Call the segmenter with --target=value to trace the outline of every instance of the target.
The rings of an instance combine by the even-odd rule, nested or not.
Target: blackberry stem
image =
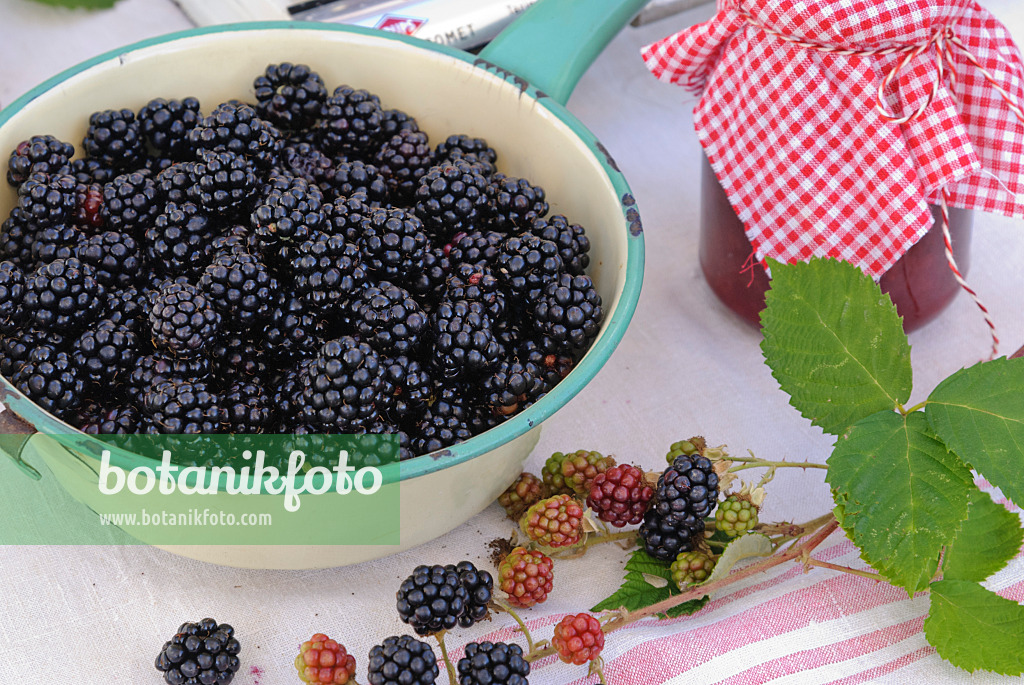
[[[454,666],[451,661],[448,655],[444,640],[445,631],[443,630],[434,634],[434,636],[439,645],[440,650],[448,673],[450,685],[457,685],[457,678]]]
[[[528,628],[525,623],[517,613],[509,605],[495,601],[491,603],[492,607],[509,615],[516,621],[527,642],[528,650],[531,654],[534,650],[535,644]]]
[[[808,556],[803,559],[804,567],[815,566],[871,579],[880,582],[888,580],[885,577],[877,573],[855,569],[818,560]]]
[[[600,685],[607,685],[607,683],[603,671],[603,659],[599,656],[590,662],[590,665],[588,675],[595,675],[598,677]]]

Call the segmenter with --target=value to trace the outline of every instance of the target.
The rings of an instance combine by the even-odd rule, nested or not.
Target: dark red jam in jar
[[[738,218],[708,161],[704,158],[702,176],[701,230],[699,245],[699,257],[702,270],[711,289],[722,302],[749,323],[758,326],[760,313],[764,306],[769,279],[763,267],[752,259],[753,248],[745,233],[742,221]],[[932,210],[935,221],[933,227],[880,278],[881,289],[890,295],[903,319],[905,331],[909,332],[926,324],[941,312],[959,292],[960,288],[946,258],[941,226],[941,209],[933,205]],[[966,276],[973,220],[973,211],[951,208],[949,228],[955,260],[962,274]]]

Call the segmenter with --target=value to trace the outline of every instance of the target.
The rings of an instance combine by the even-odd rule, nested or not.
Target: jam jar
[[[765,305],[765,296],[770,280],[763,267],[753,259],[753,248],[745,233],[744,226],[732,207],[708,160],[703,157],[702,194],[699,258],[702,271],[709,286],[720,300],[743,319],[759,327],[759,314]],[[882,291],[889,294],[902,318],[905,331],[909,332],[922,326],[934,318],[950,303],[960,290],[946,257],[941,225],[941,208],[932,205],[931,209],[935,222],[931,229],[898,260],[879,280]],[[973,211],[949,207],[949,229],[954,258],[962,274],[967,271],[973,220]]]

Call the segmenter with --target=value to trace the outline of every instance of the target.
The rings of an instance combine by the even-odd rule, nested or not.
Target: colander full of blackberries
[[[566,25],[563,42],[544,39],[583,2],[541,1],[477,56],[401,35],[339,25],[287,22],[208,27],[155,38],[86,61],[36,88],[0,112],[0,418],[4,453],[31,477],[55,477],[88,506],[98,507],[96,451],[53,447],[47,435],[393,434],[401,453],[391,477],[402,493],[400,546],[175,547],[175,552],[234,566],[310,568],[359,562],[420,544],[458,526],[490,504],[519,473],[545,422],[587,384],[611,356],[635,309],[643,272],[643,233],[630,189],[603,146],[563,105],[584,65],[564,66],[571,51],[597,51],[644,2],[616,0],[586,13],[593,26]]]

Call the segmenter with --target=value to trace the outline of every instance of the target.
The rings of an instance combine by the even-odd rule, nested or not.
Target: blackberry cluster
[[[652,557],[665,561],[672,561],[682,552],[688,552],[694,549],[694,538],[702,534],[705,527],[705,520],[715,509],[719,495],[718,476],[714,471],[710,460],[702,456],[680,455],[663,473],[659,478],[653,499],[638,531],[647,551]]]
[[[396,594],[399,617],[411,626],[420,635],[429,635],[458,626],[469,627],[486,616],[493,591],[493,579],[488,572],[479,570],[468,560],[455,565],[418,566],[402,584]]]
[[[241,645],[234,635],[234,628],[227,624],[218,624],[213,618],[206,618],[198,622],[182,624],[175,635],[165,643],[155,661],[155,668],[164,673],[164,681],[169,685],[226,685],[231,682],[241,665],[238,655],[241,651]]]
[[[281,61],[254,75],[251,101],[202,102],[186,93],[167,93],[134,110],[113,107],[92,113],[78,144],[40,133],[19,143],[7,156],[6,178],[15,200],[0,229],[0,373],[46,408],[89,433],[354,432],[399,434],[403,458],[441,450],[489,429],[539,400],[571,370],[601,327],[601,300],[586,274],[589,246],[584,229],[562,214],[550,214],[544,190],[528,180],[500,172],[497,153],[485,139],[457,132],[433,142],[411,113],[384,106],[376,94],[349,84],[329,88],[310,66]],[[473,570],[468,592],[490,593],[484,573]],[[485,610],[481,604],[458,620]]]
[[[434,685],[439,675],[436,655],[428,643],[417,640],[409,635],[386,637],[382,644],[373,646],[369,652],[368,673],[368,685]]]
[[[515,644],[484,642],[465,645],[465,655],[456,665],[460,685],[528,685],[527,677],[530,672],[530,664],[524,657],[522,648]]]

